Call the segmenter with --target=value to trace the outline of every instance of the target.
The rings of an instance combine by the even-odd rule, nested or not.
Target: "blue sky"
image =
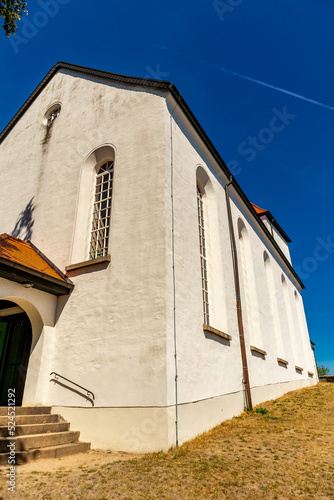
[[[330,0],[311,1],[265,0],[179,1],[128,0],[122,3],[109,0],[100,0],[94,3],[86,0],[28,0],[29,15],[20,22],[18,35],[9,39],[0,33],[0,131],[5,126],[52,66],[59,60],[128,75],[167,79],[175,84],[251,201],[264,208],[269,209],[293,241],[290,246],[293,263],[306,287],[303,295],[310,336],[315,343],[318,363],[328,365],[334,375],[334,292],[332,283],[334,260],[333,200],[334,196],[333,146],[334,104],[333,27],[334,3]],[[275,127],[277,112],[285,117],[284,127]]]

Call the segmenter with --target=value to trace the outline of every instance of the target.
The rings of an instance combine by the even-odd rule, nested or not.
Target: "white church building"
[[[319,382],[306,323],[301,293],[304,286],[292,266],[288,246],[290,240],[270,212],[251,204],[174,85],[169,82],[130,77],[60,62],[52,68],[0,135],[0,377],[0,406],[6,406],[8,389],[15,387],[18,405],[45,405],[62,414],[92,447],[129,451],[159,451],[185,441],[250,407],[296,389]]]

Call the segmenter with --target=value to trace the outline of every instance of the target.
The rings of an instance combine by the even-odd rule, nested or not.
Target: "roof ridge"
[[[147,77],[131,76],[113,72],[76,64],[63,61],[59,61],[50,69],[56,72],[62,69],[64,69],[86,73],[105,78],[111,78],[116,80],[120,79],[126,83],[137,83],[143,84],[147,83],[149,86],[153,86],[153,84],[161,84],[161,87],[167,87],[173,84],[169,80],[157,79]]]

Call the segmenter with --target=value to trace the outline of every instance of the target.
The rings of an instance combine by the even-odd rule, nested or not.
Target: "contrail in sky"
[[[292,96],[330,110],[334,111],[334,107],[325,104],[315,100],[306,97],[301,95],[273,85],[267,83],[245,75],[239,73],[220,66],[212,63],[207,62],[189,55],[179,52],[171,50],[166,47],[160,47],[163,49],[194,61],[211,67],[227,73],[252,82]]]

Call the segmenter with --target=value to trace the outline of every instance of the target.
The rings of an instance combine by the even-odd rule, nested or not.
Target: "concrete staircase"
[[[20,464],[41,458],[58,458],[77,453],[86,451],[90,449],[90,443],[78,442],[80,432],[70,430],[70,423],[65,421],[60,415],[51,414],[51,407],[34,406],[36,407],[15,407],[15,436],[10,435],[8,424],[10,425],[11,421],[8,417],[8,407],[0,407],[0,465],[8,465],[11,447],[7,446],[15,441],[15,454],[16,464]]]

